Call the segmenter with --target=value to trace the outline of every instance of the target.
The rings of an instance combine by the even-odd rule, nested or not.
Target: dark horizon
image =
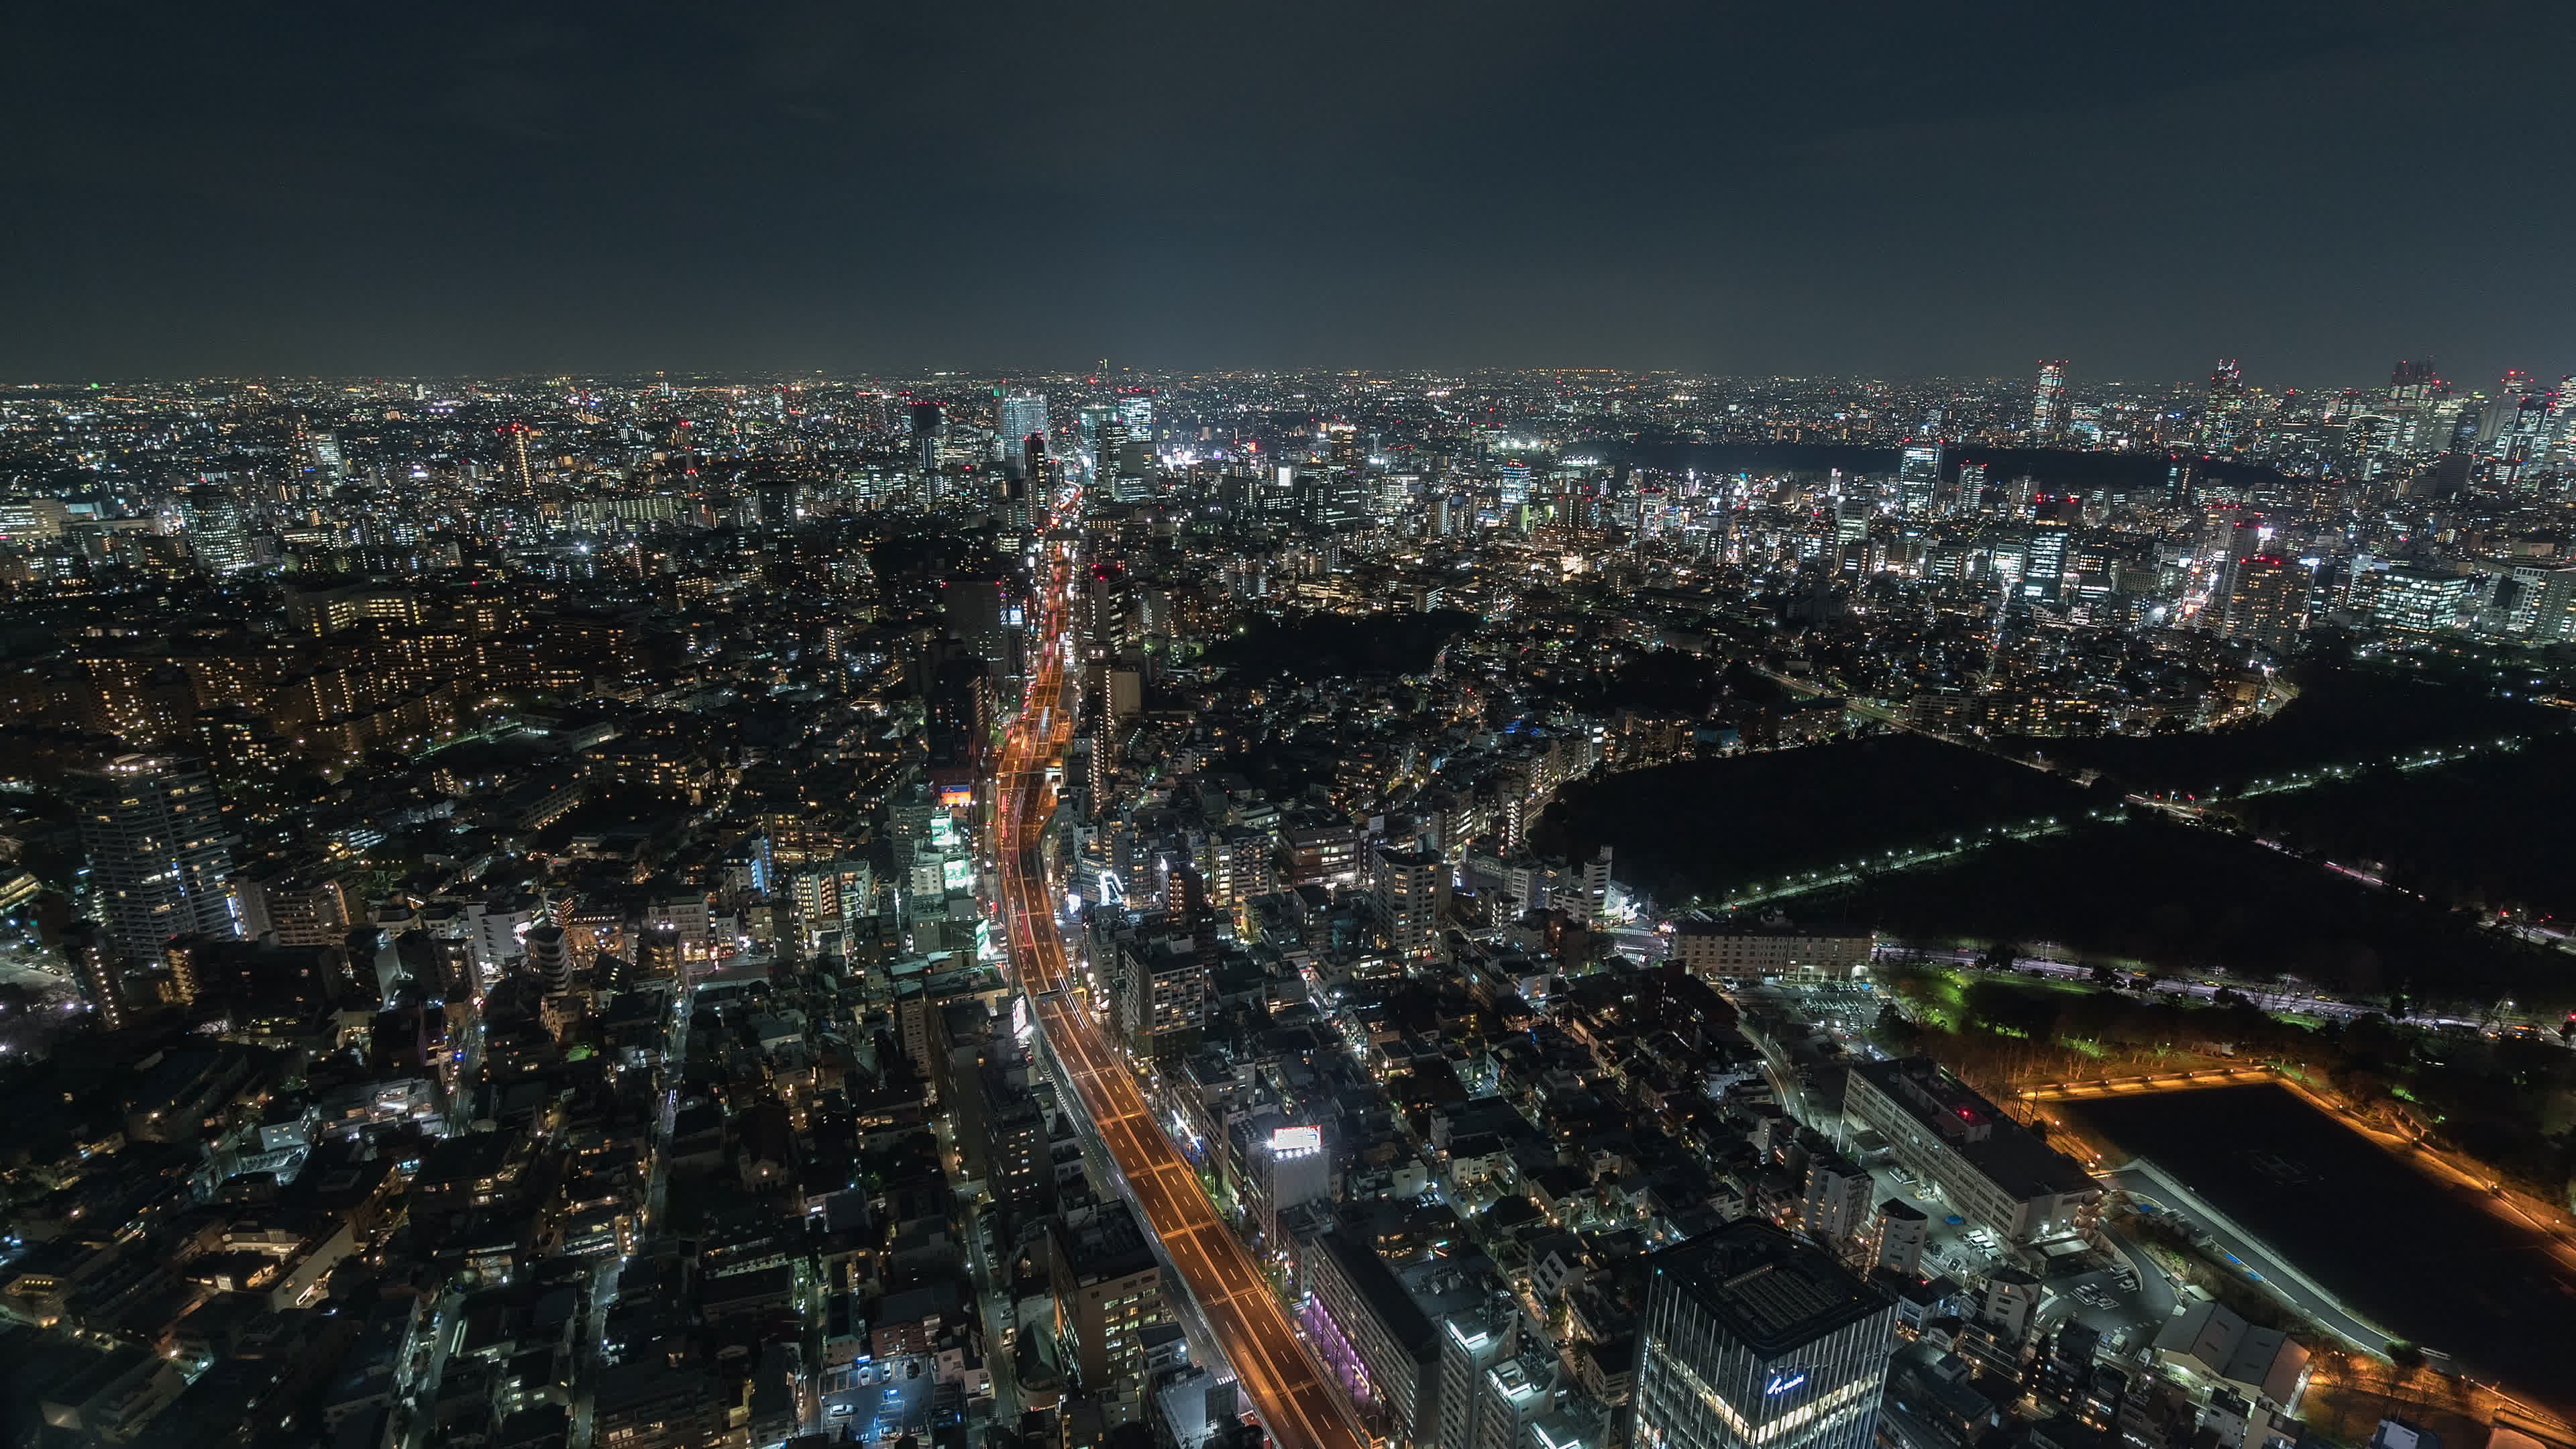
[[[979,358],[1132,359],[1160,370],[1595,366],[1755,376],[2014,377],[2059,356],[2083,379],[2195,379],[2231,355],[2263,386],[2375,385],[2396,358],[2431,354],[2462,385],[2576,369],[2576,280],[2549,265],[2576,214],[2551,137],[2576,15],[2478,0],[2433,14],[2391,1],[2325,9],[2179,4],[2151,25],[2027,4],[1954,17],[1887,3],[1833,12],[1642,3],[1605,16],[1531,4],[1220,13],[1148,4],[1106,22],[1068,9],[1009,5],[965,19],[927,10],[635,7],[613,21],[498,7],[302,15],[194,10],[32,13],[14,36],[26,62],[0,112],[19,144],[0,376],[24,379],[793,371],[967,370]]]

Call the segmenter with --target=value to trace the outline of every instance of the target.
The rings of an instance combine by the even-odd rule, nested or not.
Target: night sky
[[[1092,362],[1169,367],[1591,365],[1771,372],[2021,374],[2041,355],[2071,357],[2079,379],[2200,377],[2223,354],[2267,384],[2381,383],[2393,358],[2432,354],[2457,381],[2576,369],[2576,6],[2546,3],[2150,4],[1417,4],[671,5],[18,5],[0,36],[0,138],[10,162],[0,227],[0,380],[271,372],[399,373],[761,369],[1030,371]]]

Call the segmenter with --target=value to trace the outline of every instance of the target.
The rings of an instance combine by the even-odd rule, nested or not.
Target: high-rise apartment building
[[[59,948],[90,1007],[98,1014],[99,1025],[108,1030],[119,1030],[127,1024],[128,1015],[125,997],[125,972],[116,947],[108,934],[93,922],[75,922],[64,934]]]
[[[81,836],[90,867],[89,888],[111,945],[127,963],[158,962],[164,942],[176,935],[199,934],[227,938],[239,935],[236,901],[227,881],[233,870],[232,837],[226,832],[214,784],[194,761],[168,756],[127,755],[76,781]]]
[[[1436,949],[1449,898],[1449,868],[1439,853],[1432,851],[1407,851],[1381,845],[1372,861],[1372,903],[1378,927],[1392,950],[1407,957],[1429,955]]]
[[[1639,1449],[1869,1449],[1893,1351],[1893,1305],[1825,1252],[1758,1218],[1744,1218],[1654,1256],[1638,1338],[1632,1443]]]
[[[2238,559],[2225,605],[2224,637],[2250,642],[2276,654],[2288,648],[2304,621],[2306,587],[2299,569],[2281,556],[2265,554]]]
[[[1118,949],[1121,975],[1120,1021],[1133,1048],[1141,1055],[1168,1055],[1196,1049],[1204,1023],[1210,980],[1209,966],[1186,936],[1123,941]]]
[[[1146,1359],[1142,1330],[1167,1320],[1158,1265],[1132,1207],[1114,1199],[1098,1207],[1065,1214],[1050,1227],[1048,1243],[1056,1330],[1066,1349],[1065,1356],[1085,1394],[1099,1400],[1113,1423],[1133,1420],[1141,1402]]]
[[[533,467],[529,450],[529,442],[534,430],[526,423],[512,422],[501,429],[504,448],[504,467],[512,490],[523,496],[534,493]]]

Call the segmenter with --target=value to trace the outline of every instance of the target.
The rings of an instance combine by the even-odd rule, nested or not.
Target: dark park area
[[[1288,677],[1311,682],[1356,675],[1407,675],[1428,671],[1443,646],[1478,623],[1477,617],[1464,611],[1441,609],[1427,612],[1356,617],[1321,614],[1298,614],[1276,619],[1258,619],[1246,625],[1243,633],[1219,642],[1206,652],[1205,662],[1261,678]]]
[[[2370,873],[2444,903],[2489,912],[2519,909],[2542,918],[2576,916],[2576,738],[2561,734],[2533,740],[2519,749],[2485,753],[2414,772],[2382,767],[2301,791],[2255,796],[2231,804],[2227,809],[2253,833]]]
[[[1924,944],[2012,942],[2050,944],[2085,958],[2162,972],[2224,971],[2260,983],[2288,976],[2350,999],[2381,1000],[2402,989],[2420,1004],[2480,1009],[2508,996],[2532,1005],[2576,1003],[2576,972],[2567,956],[2476,925],[2471,919],[2398,893],[2374,889],[2303,860],[2223,832],[2151,819],[2087,824],[2062,835],[2030,841],[2002,841],[1944,867],[1872,875],[1853,885],[1812,898],[1809,913],[1871,924],[1895,937]]]
[[[2207,733],[2007,740],[2005,750],[2071,770],[2092,770],[2123,792],[2186,794],[2201,797],[2238,794],[2304,772],[2339,766],[2364,768],[2467,742],[2492,743],[2499,738],[2564,732],[2569,716],[2520,699],[2504,698],[2483,690],[2375,670],[2323,665],[2299,676],[2299,694],[2268,719]]]
[[[1911,735],[1886,735],[1803,748],[1656,766],[1567,787],[1535,832],[1539,850],[1581,860],[1605,843],[1614,847],[1622,877],[1669,907],[1812,871],[1838,870],[1907,850],[1948,848],[1992,830],[2081,815],[2100,800],[2073,783],[1999,759]]]

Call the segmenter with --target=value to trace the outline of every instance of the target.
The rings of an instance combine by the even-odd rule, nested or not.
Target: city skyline
[[[1956,1449],[1962,1426],[2119,1429],[2153,1449],[2293,1449],[2311,1431],[2353,1444],[2434,1349],[2489,1383],[2479,1411],[2567,1415],[2564,1334],[2529,1332],[2576,1280],[2559,1195],[2576,1155],[2551,1114],[2576,1081],[2569,855],[2576,847],[2576,388],[2526,371],[2472,384],[2417,351],[2360,389],[2289,389],[2234,355],[2172,382],[2123,385],[2063,353],[1965,384],[1563,371],[217,381],[0,390],[0,1163],[0,1423],[78,1418],[92,1441],[219,1449],[232,1425],[289,1449],[426,1449],[476,1436],[522,1449],[709,1449],[962,1436],[966,1449],[1043,1449],[1100,1422],[1189,1449]],[[2386,1199],[2433,1227],[2401,1266],[2350,1203]],[[2481,1278],[2501,1252],[2536,1265],[2510,1286]]]
[[[2563,114],[2576,7],[2456,4],[1792,7],[1723,0],[933,6],[187,7],[145,4],[13,16],[0,369],[0,1445],[114,1449],[2576,1449],[2576,281]]]

